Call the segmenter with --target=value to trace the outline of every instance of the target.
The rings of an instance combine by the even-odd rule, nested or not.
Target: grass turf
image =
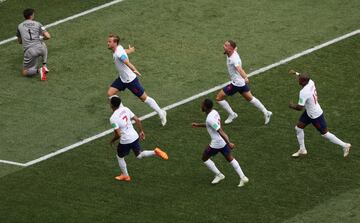
[[[213,159],[228,178],[216,186],[209,185],[213,176],[201,162],[200,157],[203,149],[209,140],[205,129],[191,129],[190,122],[204,120],[204,116],[199,110],[200,99],[168,112],[169,116],[169,124],[164,128],[159,128],[157,119],[153,118],[143,122],[148,138],[142,144],[146,150],[159,146],[168,151],[170,158],[168,162],[150,158],[138,161],[131,155],[127,158],[129,171],[133,178],[133,182],[127,183],[116,182],[113,178],[119,172],[113,150],[108,146],[109,136],[93,142],[47,161],[1,178],[0,221],[27,222],[30,218],[35,222],[115,222],[120,220],[127,222],[216,222],[222,221],[243,222],[280,222],[286,220],[300,222],[309,215],[311,220],[311,210],[321,209],[315,218],[324,221],[331,221],[331,216],[325,215],[327,210],[336,211],[346,210],[350,192],[356,196],[359,185],[359,154],[356,147],[359,143],[357,120],[359,94],[356,90],[359,83],[355,69],[359,60],[359,35],[267,72],[262,75],[251,78],[252,92],[275,113],[269,126],[263,126],[262,114],[238,96],[228,99],[240,116],[233,124],[223,128],[237,145],[234,155],[238,160],[251,181],[247,186],[241,189],[237,188],[238,178],[233,170],[220,155]],[[341,138],[352,143],[355,147],[348,160],[342,157],[342,151],[336,146],[326,141],[310,126],[305,130],[307,146],[309,153],[305,159],[291,159],[289,155],[298,148],[293,128],[300,113],[287,108],[288,101],[297,99],[299,88],[296,81],[286,73],[289,68],[293,68],[310,73],[317,84],[319,100],[324,110],[331,131]],[[350,215],[343,215],[342,221],[357,222],[360,218],[354,210]],[[333,208],[327,204],[333,202],[343,206]],[[352,208],[360,201],[354,198]],[[224,119],[224,112],[219,109]],[[210,98],[216,97],[211,93]]]
[[[38,78],[29,79],[19,76],[22,60],[22,47],[14,42],[1,46],[0,52],[3,57],[3,62],[0,68],[1,97],[0,101],[1,111],[0,157],[3,159],[24,162],[34,159],[102,131],[108,128],[107,119],[108,113],[106,94],[107,88],[116,76],[110,53],[106,48],[106,39],[108,34],[114,32],[120,34],[123,45],[132,44],[137,47],[137,52],[129,57],[144,76],[141,80],[148,94],[157,100],[161,106],[170,104],[228,80],[222,52],[222,42],[230,37],[238,42],[245,69],[249,72],[317,44],[358,28],[359,20],[357,11],[358,1],[349,1],[345,3],[338,1],[327,1],[327,7],[323,7],[323,2],[297,1],[293,2],[283,1],[274,2],[262,1],[230,1],[226,4],[201,0],[191,2],[179,1],[146,1],[134,0],[121,3],[59,26],[49,29],[53,37],[48,43],[49,49],[49,73],[47,82],[40,82]],[[38,20],[44,22],[58,19],[59,15],[66,16],[85,7],[82,2],[72,1],[73,6],[66,2],[57,7],[49,7],[49,12],[39,9]],[[152,111],[128,92],[120,93],[127,105],[140,115]],[[1,5],[6,18],[17,24],[10,13],[13,6],[22,9],[23,5],[17,6],[16,1],[8,1]],[[12,32],[12,25],[3,29]],[[53,8],[57,8],[59,12],[52,12]],[[89,4],[101,2],[91,1],[85,5]]]

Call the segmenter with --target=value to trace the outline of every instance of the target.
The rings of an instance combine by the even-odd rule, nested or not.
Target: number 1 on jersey
[[[30,40],[34,40],[32,38],[31,30],[29,29],[28,29],[29,37],[30,35]]]

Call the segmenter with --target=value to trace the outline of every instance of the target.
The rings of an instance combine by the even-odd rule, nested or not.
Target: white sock
[[[209,169],[216,175],[220,174],[221,173],[217,168],[214,162],[210,159],[208,159],[208,160],[203,163],[209,168],[207,169]]]
[[[217,101],[220,105],[222,107],[227,111],[229,115],[233,115],[234,113],[234,112],[227,101],[225,100],[220,100],[222,101]]]
[[[295,125],[296,134],[299,145],[300,150],[301,149],[305,149],[306,147],[305,148],[304,137],[304,130],[296,126]]]
[[[153,110],[157,112],[160,117],[162,115],[162,111],[158,104],[157,103],[154,99],[148,96],[144,102],[152,108]]]
[[[322,135],[323,137],[327,139],[331,142],[340,146],[343,148],[346,147],[346,143],[341,140],[338,138],[333,134],[329,132],[325,133],[327,134]]]
[[[242,180],[245,176],[237,160],[235,159],[233,159],[230,163],[233,167],[238,175],[239,175]]]
[[[257,98],[253,97],[253,99],[249,102],[252,104],[262,112],[263,112],[265,115],[268,111],[262,103]]]
[[[129,176],[127,169],[127,166],[124,158],[120,158],[118,155],[117,157],[120,169],[123,175],[128,176]]]
[[[152,150],[153,151],[149,150],[145,150],[141,152],[136,158],[141,159],[144,157],[148,157],[156,155],[154,154],[156,153]]]

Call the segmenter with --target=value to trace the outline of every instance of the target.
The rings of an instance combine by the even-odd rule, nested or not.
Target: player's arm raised
[[[300,74],[300,73],[292,69],[291,70],[290,69],[288,73],[294,75],[299,76]]]
[[[249,83],[249,80],[247,75],[243,68],[240,66],[235,66],[236,69],[238,73],[242,76],[246,83]]]
[[[220,135],[225,141],[229,146],[232,150],[235,146],[235,144],[231,143],[228,136],[221,127],[217,132],[220,134]]]
[[[126,54],[130,54],[134,52],[135,52],[135,47],[134,47],[130,45],[129,44],[128,49],[125,49]]]
[[[124,61],[123,59],[123,63],[131,69],[137,76],[141,76],[141,75],[134,65],[131,63],[130,63],[129,59],[125,59]]]
[[[145,139],[145,133],[144,133],[141,121],[137,116],[135,116],[131,118],[133,119],[131,120],[134,120],[136,126],[137,126],[140,139],[143,140]]]

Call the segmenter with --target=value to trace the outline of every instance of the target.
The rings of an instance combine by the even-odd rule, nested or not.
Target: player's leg
[[[163,159],[164,160],[168,160],[168,155],[163,151],[159,148],[155,148],[154,150],[142,150],[140,146],[139,139],[136,140],[136,141],[131,144],[132,148],[137,159],[141,159],[145,157],[157,156]]]
[[[209,170],[212,171],[215,175],[215,177],[211,183],[213,184],[217,184],[218,183],[226,177],[219,171],[214,162],[210,159],[211,157],[217,154],[218,150],[214,149],[209,146],[204,150],[202,157],[202,160]]]
[[[344,154],[344,157],[347,157],[349,153],[351,146],[351,144],[343,141],[336,137],[335,135],[328,131],[327,126],[327,124],[323,114],[321,116],[313,120],[313,124],[317,130],[321,133],[322,136],[331,142],[335,144],[340,146],[343,150]]]
[[[270,121],[270,117],[271,119],[272,112],[267,110],[265,106],[261,103],[261,101],[257,99],[257,98],[253,96],[248,85],[246,83],[246,85],[240,88],[240,93],[245,99],[257,108],[264,114],[265,124],[268,124]]]
[[[42,62],[43,62],[41,67],[40,67],[38,72],[40,73],[41,79],[42,80],[46,80],[46,75],[49,71],[46,65],[47,61],[47,56],[48,54],[46,45],[44,43],[37,47],[36,48],[37,54],[42,57]]]
[[[25,76],[30,77],[34,76],[38,73],[37,66],[37,61],[38,55],[37,57],[36,53],[33,48],[30,48],[25,51],[24,56],[23,64],[22,75]]]
[[[120,144],[119,142],[117,150],[117,158],[121,173],[120,175],[115,177],[116,180],[123,181],[130,181],[131,179],[128,173],[127,166],[124,157],[129,154],[130,148],[128,144]]]
[[[109,98],[114,95],[115,95],[120,91],[118,89],[113,87],[109,87],[108,92],[107,90],[107,94]]]
[[[46,45],[45,44],[44,42],[42,45],[41,52],[42,50],[42,62],[43,66],[47,67],[48,57],[48,50]]]
[[[167,121],[166,117],[167,115],[166,111],[161,109],[160,107],[154,99],[147,95],[143,87],[139,81],[138,78],[135,78],[132,82],[128,84],[128,89],[142,101],[145,103],[155,111],[159,116],[160,117],[162,126],[165,126]]]
[[[307,114],[306,111],[304,111],[295,127],[296,135],[299,146],[299,150],[291,155],[293,156],[291,157],[299,157],[307,154],[307,150],[306,150],[304,137],[305,137],[304,133],[304,129],[307,125],[311,123],[311,119],[310,118]]]
[[[240,183],[239,181],[238,187],[242,187],[243,186],[247,183],[249,182],[249,180],[245,175],[243,172],[241,167],[237,160],[233,157],[231,153],[231,149],[226,145],[222,150],[221,148],[221,152],[226,159],[231,165],[234,169],[237,174],[238,174],[240,178]]]
[[[119,77],[116,79],[115,79],[109,88],[107,92],[107,96],[110,98],[111,96],[115,95],[120,91],[126,90],[125,89],[125,88],[124,84]]]
[[[230,84],[219,91],[216,97],[216,100],[219,104],[229,115],[227,119],[225,120],[225,124],[228,124],[238,117],[238,116],[232,109],[229,104],[225,99],[227,95],[232,95],[235,93],[234,90],[234,86],[231,84]]]

